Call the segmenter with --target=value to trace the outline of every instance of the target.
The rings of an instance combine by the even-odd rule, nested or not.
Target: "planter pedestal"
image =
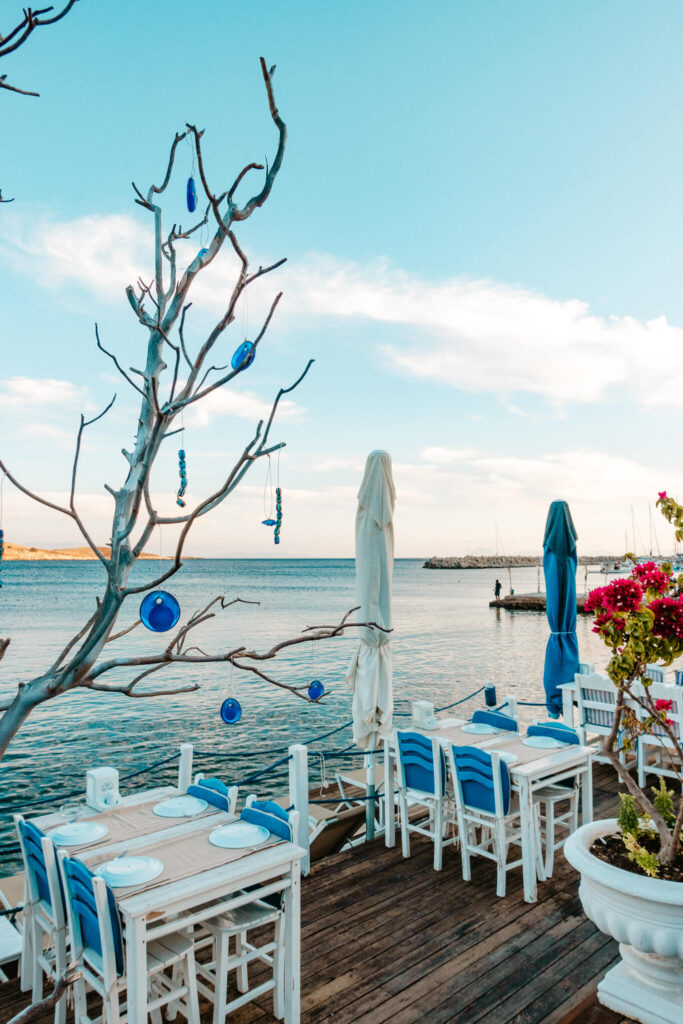
[[[618,832],[615,819],[592,822],[580,828],[567,839],[564,852],[568,860],[581,874],[579,894],[585,912],[600,930],[618,940],[622,959],[598,984],[598,998],[603,1005],[645,1024],[683,1024],[683,883],[663,881],[634,874],[603,862],[588,851],[598,837]]]

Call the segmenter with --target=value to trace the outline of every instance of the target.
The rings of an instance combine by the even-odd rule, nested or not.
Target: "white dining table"
[[[537,900],[537,880],[536,831],[534,825],[534,793],[545,786],[563,781],[578,774],[582,775],[581,798],[582,822],[587,823],[593,820],[592,758],[595,750],[590,746],[568,745],[552,751],[539,749],[538,756],[519,765],[508,764],[512,788],[518,793],[522,839],[522,855],[524,899],[531,904]],[[385,741],[384,771],[385,845],[391,847],[395,844],[396,808],[394,785],[396,762],[395,736],[390,736]],[[464,720],[448,719],[441,721],[439,729],[428,731],[408,725],[409,730],[421,732],[428,737],[436,736],[444,746],[454,741],[443,732],[457,723],[464,724]],[[499,744],[504,737],[517,740],[523,739],[523,733],[499,733],[486,737],[472,735],[472,743],[482,749]]]
[[[290,842],[280,841],[273,844],[255,849],[236,860],[204,871],[197,862],[197,870],[189,877],[156,885],[153,880],[146,889],[127,895],[114,893],[124,929],[129,1015],[131,1021],[142,1022],[148,1019],[147,945],[155,939],[206,920],[206,905],[210,904],[212,917],[273,893],[281,893],[283,897],[285,940],[285,1018],[285,1024],[298,1024],[300,1017],[300,862],[306,851]],[[105,855],[117,856],[122,853],[143,852],[146,847],[165,841],[171,843],[194,832],[236,820],[234,816],[222,811],[185,820],[153,833],[142,834],[113,844],[97,844],[90,850],[81,846],[77,855],[85,865]],[[173,786],[148,790],[126,803],[136,804],[179,792]],[[59,816],[50,815],[34,821],[41,829],[59,823]]]

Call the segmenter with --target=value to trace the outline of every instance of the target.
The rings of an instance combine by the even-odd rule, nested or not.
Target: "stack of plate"
[[[49,834],[56,846],[68,847],[86,845],[100,840],[109,832],[108,825],[94,821],[85,820],[62,824],[55,830]]]
[[[487,723],[468,723],[462,726],[462,731],[468,733],[483,735],[488,734],[496,734],[500,731],[493,726]]]
[[[566,745],[553,737],[545,736],[528,736],[522,741],[525,746],[542,749],[559,749]]]
[[[252,847],[263,844],[270,836],[268,829],[262,826],[242,821],[235,821],[217,828],[209,834],[209,842],[216,847],[235,849]]]
[[[118,888],[141,884],[150,881],[159,875],[164,869],[163,863],[156,858],[144,856],[121,856],[97,866],[94,873],[101,877],[113,888]]]

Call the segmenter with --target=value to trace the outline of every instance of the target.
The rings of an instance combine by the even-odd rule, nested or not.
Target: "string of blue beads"
[[[186,455],[184,449],[180,449],[178,453],[179,459],[179,463],[180,487],[177,493],[177,505],[184,508],[185,504],[183,498],[187,488],[186,463]]]
[[[282,491],[280,487],[276,487],[276,520],[274,534],[274,543],[279,546],[280,540],[280,534],[282,519]]]

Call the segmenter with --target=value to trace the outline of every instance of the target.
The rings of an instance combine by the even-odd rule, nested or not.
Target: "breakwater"
[[[540,555],[476,555],[440,557],[436,556],[431,557],[424,562],[423,568],[432,569],[485,569],[489,568],[502,569],[518,567],[534,567],[542,565],[542,554]],[[606,562],[615,562],[624,556],[621,555],[587,555],[578,557],[578,564],[583,565],[591,565]]]
[[[489,607],[498,608],[502,608],[514,611],[526,611],[545,612],[546,608],[546,594],[513,594],[489,602]],[[592,613],[586,611],[584,607],[585,601],[585,596],[581,595],[577,595],[576,603],[578,613],[587,615]]]

